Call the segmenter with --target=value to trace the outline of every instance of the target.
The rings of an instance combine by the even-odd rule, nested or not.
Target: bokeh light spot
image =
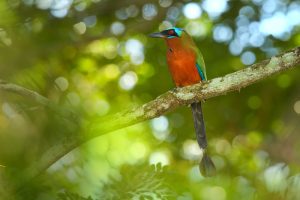
[[[273,13],[276,9],[277,5],[276,1],[272,0],[265,0],[262,6],[262,8],[263,12],[268,13]]]
[[[214,39],[218,42],[226,42],[230,40],[231,40],[231,39],[233,35],[232,29],[229,26],[225,25],[218,25],[214,28],[213,33],[213,35]]]
[[[11,104],[4,102],[2,105],[2,110],[6,115],[7,117],[12,118],[17,114],[17,113],[13,107],[9,105]]]
[[[203,153],[198,144],[195,140],[186,140],[183,144],[183,153],[185,158],[189,160],[199,160],[202,156]]]
[[[107,114],[110,108],[110,104],[105,100],[103,99],[99,99],[101,100],[97,100],[95,103],[95,107],[94,111],[99,115],[101,116]]]
[[[162,116],[157,118],[156,118],[151,121],[151,126],[154,131],[153,130],[153,135],[159,140],[166,140],[169,135],[169,129],[168,131],[169,126],[169,122],[167,118],[168,117]]]
[[[216,148],[216,152],[223,155],[228,155],[230,153],[231,149],[231,145],[228,141],[224,139],[221,139],[217,141],[215,146]]]
[[[223,167],[224,169],[225,163],[224,159],[220,156],[215,156],[217,155],[214,156],[211,158],[214,163],[217,170],[218,171],[222,169]]]
[[[73,26],[73,27],[76,33],[80,34],[84,34],[86,31],[86,26],[84,22],[80,22],[76,24]]]
[[[242,63],[246,65],[250,65],[254,63],[256,59],[256,57],[254,53],[250,51],[248,51],[244,52],[241,56],[241,59]]]
[[[36,6],[40,9],[45,9],[45,10],[50,8],[53,2],[53,0],[36,0]]]
[[[159,25],[159,29],[160,31],[165,30],[169,28],[173,27],[172,23],[168,21],[164,21]]]
[[[117,10],[115,13],[116,17],[120,20],[124,20],[128,19],[129,15],[125,8],[124,8]]]
[[[115,35],[120,35],[125,31],[125,27],[123,23],[119,22],[116,22],[112,23],[112,24],[110,28],[111,32]]]
[[[29,6],[30,6],[34,4],[34,0],[23,0],[24,4],[25,4]]]
[[[81,102],[80,97],[76,92],[71,92],[67,94],[68,101],[74,106],[78,106],[80,103]]]
[[[206,187],[202,189],[202,194],[201,192],[202,199],[209,200],[226,200],[226,192],[223,188],[219,186],[215,186],[211,187],[207,186],[209,187]]]
[[[238,40],[235,40],[231,41],[229,45],[229,49],[232,55],[238,55],[243,51],[243,47],[241,45]]]
[[[120,71],[117,65],[113,64],[111,64],[107,65],[104,69],[104,72],[105,76],[109,79],[113,79],[117,78],[120,74]]]
[[[247,103],[250,108],[254,110],[259,108],[260,107],[262,103],[261,99],[257,96],[252,96],[248,99]]]
[[[97,23],[97,17],[94,15],[86,17],[83,19],[83,21],[87,27],[94,27]]]
[[[206,35],[208,31],[204,24],[200,22],[196,21],[190,21],[186,26],[185,28],[188,33],[192,36],[201,37],[199,36],[204,36]]]
[[[75,10],[80,11],[78,12],[83,11],[85,10],[87,6],[87,2],[85,1],[81,1],[77,3],[74,5]]]
[[[87,46],[87,52],[93,54],[91,55],[99,56],[103,56],[108,59],[112,59],[116,57],[118,48],[119,42],[116,38],[112,37],[113,38],[108,38],[100,40],[96,40],[91,43]]]
[[[156,118],[151,121],[151,125],[154,130],[162,132],[168,130],[169,125],[169,121],[168,121],[167,117],[163,116],[159,116],[161,117]]]
[[[252,18],[255,14],[255,10],[250,6],[245,6],[241,8],[239,12],[240,15],[243,15],[249,18]]]
[[[272,35],[277,38],[279,39],[283,39],[285,38],[285,34],[291,30],[289,26],[288,27],[288,22],[286,16],[281,12],[276,12],[275,14],[270,17],[263,19],[260,24],[259,28],[260,32],[264,34],[265,35]]]
[[[294,111],[298,114],[300,114],[300,100],[299,100],[295,102],[294,105]]]
[[[289,6],[289,10],[287,14],[286,13],[287,21],[288,22],[290,26],[296,26],[300,24],[300,6],[299,2],[298,4],[294,2],[295,3],[293,3]]]
[[[65,17],[68,13],[69,9],[72,4],[73,0],[54,0],[51,5],[51,14],[56,17],[58,18],[62,18]]]
[[[263,45],[265,40],[265,37],[261,34],[258,32],[253,34],[252,34],[249,40],[249,43],[254,47],[259,47]]]
[[[286,74],[281,74],[277,79],[277,85],[281,88],[288,88],[291,84],[292,81],[290,76]]]
[[[287,186],[287,181],[286,179],[289,174],[289,167],[287,166],[283,163],[279,163],[272,166],[271,166],[264,171],[264,175],[263,177],[268,190],[271,192],[280,192],[285,190]]]
[[[65,17],[68,13],[68,9],[52,9],[51,12],[52,15],[58,18],[61,18]]]
[[[167,20],[171,21],[173,21],[171,22],[176,21],[180,14],[180,9],[177,7],[173,6],[169,8],[167,12]]]
[[[207,11],[208,15],[213,19],[219,17],[222,13],[226,11],[228,7],[228,0],[204,0],[202,5],[205,11]]]
[[[173,1],[171,0],[159,0],[159,2],[160,6],[165,8],[171,6]]]
[[[67,79],[63,77],[58,77],[55,81],[56,84],[61,91],[64,91],[68,89],[69,83]]]
[[[265,0],[252,0],[252,2],[256,5],[260,6],[263,2]]]
[[[191,181],[196,182],[201,181],[203,178],[199,172],[199,167],[200,166],[196,165],[192,167],[189,172],[189,177]],[[181,198],[181,200],[193,200],[193,198],[191,197],[189,198]]]
[[[70,181],[75,183],[78,177],[78,176],[75,170],[71,168],[66,171],[66,176],[68,179]]]
[[[200,17],[202,13],[202,11],[199,4],[192,2],[191,3],[187,3],[183,8],[183,12],[185,16],[186,17],[190,19],[196,19]]]
[[[124,75],[123,74],[119,80],[119,85],[122,89],[126,90],[130,90],[133,89],[136,84],[138,80],[138,78],[135,72],[131,71],[128,71],[130,72],[126,72]]]
[[[129,18],[130,17],[136,17],[137,16],[139,12],[139,8],[135,5],[130,5],[130,6],[126,8],[126,12]]]
[[[142,9],[143,14],[143,18],[147,20],[152,20],[157,14],[157,9],[155,5],[153,4],[145,4]]]
[[[151,164],[156,164],[161,163],[164,167],[164,165],[168,165],[170,164],[170,160],[169,156],[167,152],[159,151],[157,152],[155,152],[150,155],[149,162]]]
[[[130,40],[126,41],[125,47],[126,51],[130,56],[131,62],[134,64],[138,65],[143,63],[144,61],[144,47],[142,43],[138,40],[134,39],[128,39]]]
[[[129,152],[134,159],[140,159],[144,158],[147,152],[147,148],[146,148],[145,144],[144,144],[140,142],[136,142],[132,144],[131,143],[129,150]]]

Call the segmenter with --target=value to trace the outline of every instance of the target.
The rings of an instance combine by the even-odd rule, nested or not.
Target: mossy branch
[[[168,112],[172,111],[180,106],[187,105],[197,101],[206,100],[210,98],[227,94],[228,92],[239,91],[243,88],[262,80],[273,75],[300,65],[300,47],[296,48],[271,58],[252,65],[246,68],[227,75],[209,80],[205,83],[201,83],[190,86],[179,88],[175,90],[171,90],[161,95],[154,100],[143,105],[99,120],[95,123],[90,123],[90,129],[86,136],[84,137],[85,141],[111,131],[126,127],[134,124],[160,116]]]

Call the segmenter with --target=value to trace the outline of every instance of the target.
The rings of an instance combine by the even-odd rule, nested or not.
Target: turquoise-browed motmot
[[[204,61],[201,53],[197,47],[192,39],[185,30],[180,28],[174,27],[163,31],[151,34],[148,36],[153,37],[164,38],[166,42],[168,47],[167,54],[167,61],[169,70],[171,74],[176,87],[181,87],[190,85],[198,83],[206,80],[206,73]],[[203,151],[203,155],[202,159],[200,163],[200,170],[203,175],[207,176],[211,176],[215,174],[215,166],[210,158],[207,153],[207,144],[205,128],[201,105],[201,102],[196,102],[191,104],[197,141],[200,147]]]

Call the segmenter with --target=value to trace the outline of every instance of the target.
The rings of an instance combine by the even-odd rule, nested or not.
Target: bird
[[[207,81],[206,70],[204,60],[202,55],[192,38],[183,28],[173,27],[162,31],[150,34],[149,36],[155,38],[163,38],[165,41],[168,49],[166,54],[168,67],[176,87],[182,87],[195,84],[202,82]],[[205,126],[204,121],[201,104],[202,101],[191,103],[192,112],[196,137],[199,146],[203,153],[203,156],[200,162],[199,167],[201,174],[208,177],[216,175],[216,169],[214,164],[207,151],[207,143]]]

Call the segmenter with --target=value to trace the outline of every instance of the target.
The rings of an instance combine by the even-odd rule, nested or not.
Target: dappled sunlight
[[[138,40],[134,39],[128,39],[130,40],[126,41],[125,48],[126,52],[130,55],[130,59],[132,63],[138,65],[138,64],[142,64],[144,60],[144,47],[142,43]]]
[[[176,26],[184,29],[193,39],[203,55],[208,80],[242,69],[251,72],[253,64],[300,45],[299,27],[300,23],[300,1],[270,0],[233,1],[225,0],[182,1],[166,0],[151,1],[57,0],[17,0],[0,2],[0,84],[5,81],[19,85],[27,89],[20,94],[20,90],[7,92],[0,90],[0,184],[3,171],[11,178],[8,191],[20,199],[78,199],[82,200],[115,199],[171,199],[184,200],[203,199],[207,200],[264,199],[300,199],[299,119],[300,115],[299,72],[297,68],[274,76],[233,93],[203,101],[203,112],[209,147],[205,151],[199,148],[195,134],[191,110],[188,106],[173,108],[166,113],[163,106],[169,106],[169,101],[156,106],[161,109],[156,111],[149,110],[149,104],[136,110],[134,115],[128,111],[154,99],[175,87],[170,76],[165,54],[172,51],[165,46],[164,39],[156,40],[147,36],[153,32],[162,31]],[[207,178],[199,171],[199,163],[207,150],[218,172],[216,176]],[[40,170],[41,175],[16,192],[27,176],[31,176],[27,167]],[[39,99],[33,94],[39,94],[46,98]],[[181,104],[180,99],[174,99],[175,104]],[[135,114],[146,116],[138,119]],[[48,159],[48,166],[41,165]],[[173,96],[174,91],[165,95]]]
[[[150,157],[149,158],[149,163],[152,164],[156,164],[160,163],[164,166],[165,165],[169,165],[171,161],[170,162],[171,157],[170,159],[170,153],[166,150],[162,151],[159,151],[151,153]]]
[[[195,19],[200,17],[202,13],[202,11],[200,5],[196,3],[190,3],[186,4],[183,8],[183,12],[185,16],[186,17],[190,19]]]
[[[269,167],[264,171],[264,175],[263,178],[267,188],[270,192],[281,192],[285,191],[288,185],[287,184],[287,178],[289,174],[289,168],[287,165],[286,167],[284,163],[279,163],[277,164]]]
[[[154,119],[151,122],[151,128],[153,129],[152,133],[156,139],[161,140],[167,140],[168,136],[170,135],[169,124],[168,118],[161,116],[161,117]]]
[[[128,72],[127,72],[123,75],[120,77],[119,81],[119,85],[122,89],[126,90],[130,90],[133,89],[133,88],[136,84],[138,80],[138,78],[135,72],[130,71]]]
[[[224,12],[228,9],[228,0],[204,0],[202,5],[205,11],[207,11],[208,15],[213,19],[217,18]]]
[[[202,157],[203,153],[201,149],[199,147],[197,142],[193,140],[187,140],[185,141],[184,141],[182,149],[183,149],[183,157],[189,160],[198,160]]]

